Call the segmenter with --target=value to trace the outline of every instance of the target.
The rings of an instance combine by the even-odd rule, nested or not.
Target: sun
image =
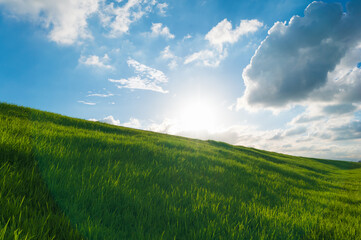
[[[179,112],[179,124],[182,131],[192,131],[190,132],[205,131],[212,132],[216,130],[216,119],[218,118],[217,113],[211,104],[205,102],[199,101],[194,101],[190,102],[182,108]]]

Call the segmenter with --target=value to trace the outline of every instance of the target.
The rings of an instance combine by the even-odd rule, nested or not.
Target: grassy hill
[[[361,239],[361,163],[356,163],[295,157],[212,141],[202,141],[91,122],[26,108],[0,103],[0,239],[195,239]]]

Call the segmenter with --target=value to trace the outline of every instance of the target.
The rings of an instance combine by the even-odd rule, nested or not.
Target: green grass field
[[[0,239],[180,239],[361,239],[361,163],[356,163],[295,157],[212,141],[203,141],[126,128],[71,118],[13,105],[0,103]]]

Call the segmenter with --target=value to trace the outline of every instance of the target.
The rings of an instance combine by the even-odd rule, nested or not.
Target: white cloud
[[[240,25],[234,29],[232,29],[232,24],[226,19],[224,19],[224,20],[220,22],[208,32],[205,38],[207,40],[213,45],[219,48],[220,49],[222,49],[224,44],[227,43],[233,43],[237,42],[240,38],[240,37],[249,33],[251,33],[256,32],[259,28],[263,26],[263,23],[262,23],[255,19],[251,20],[241,20]]]
[[[104,28],[109,31],[108,37],[118,37],[128,32],[131,25],[147,14],[153,11],[155,7],[159,10],[161,14],[165,13],[167,3],[159,3],[155,0],[150,1],[146,0],[133,0],[112,2],[108,4],[106,0],[0,0],[0,6],[3,5],[8,12],[13,16],[28,19],[40,24],[50,30],[49,35],[49,39],[59,44],[68,45],[76,43],[82,43],[83,40],[92,39],[92,35],[88,28],[88,19],[94,15],[98,15]],[[166,34],[167,29],[164,29],[162,34]],[[169,37],[173,36],[169,32]]]
[[[81,100],[80,100],[77,102],[87,105],[96,105],[96,103],[83,101]]]
[[[87,19],[93,14],[97,12],[99,4],[98,5],[99,0],[21,0],[0,0],[0,5],[4,5],[9,12],[14,15],[27,18],[42,24],[46,28],[50,28],[49,39],[59,44],[69,45],[83,39],[91,38],[92,36],[87,28]]]
[[[359,119],[355,118],[355,113],[361,110],[361,69],[356,66],[361,60],[361,29],[357,26],[361,19],[361,1],[351,0],[347,7],[347,12],[343,12],[340,5],[331,3],[313,2],[306,8],[304,17],[295,16],[287,23],[278,22],[269,30],[267,38],[261,44],[247,67],[243,70],[243,78],[246,86],[246,90],[242,98],[238,99],[237,108],[243,108],[253,110],[259,109],[284,110],[296,105],[302,105],[307,109],[294,118],[288,125],[290,129],[280,131],[271,138],[276,142],[291,143],[287,150],[290,154],[296,153],[307,156],[311,153],[318,157],[348,159],[353,159],[361,153],[357,148],[361,141],[361,125]]]
[[[170,46],[166,46],[165,48],[161,53],[161,57],[164,59],[171,59],[175,58],[175,56],[170,50]]]
[[[145,130],[157,132],[169,134],[174,134],[176,133],[174,129],[174,122],[170,119],[167,118],[162,121],[162,122],[158,124],[158,123],[153,122],[144,128]]]
[[[356,63],[361,61],[359,44],[361,40],[361,28],[358,26],[361,20],[361,3],[356,0],[351,0],[348,5],[347,12],[343,12],[341,5],[334,3],[313,2],[305,10],[304,17],[296,16],[292,17],[288,24],[279,22],[275,23],[268,33],[267,37],[261,44],[252,58],[250,63],[244,70],[242,75],[246,88],[243,98],[239,102],[244,105],[248,105],[254,108],[283,108],[295,104],[307,104],[313,102],[348,103],[360,101],[361,81],[361,72]]]
[[[151,32],[151,34],[153,37],[162,36],[168,39],[174,39],[175,37],[172,33],[171,35],[169,28],[166,26],[163,27],[162,23],[152,23]]]
[[[361,153],[360,145],[361,143],[361,121],[353,120],[351,115],[340,115],[337,117],[330,117],[319,114],[320,107],[310,107],[303,113],[296,117],[288,123],[286,129],[261,130],[252,125],[234,125],[227,128],[222,128],[212,131],[203,130],[199,131],[191,131],[183,129],[180,121],[176,119],[166,118],[159,122],[149,121],[141,124],[139,119],[134,118],[130,118],[128,122],[122,123],[111,116],[107,117],[100,121],[116,125],[141,129],[157,132],[199,139],[220,141],[235,145],[239,145],[294,155],[331,159],[354,160],[358,160]],[[302,119],[308,121],[299,121]]]
[[[79,63],[90,66],[95,66],[101,68],[111,69],[114,68],[110,65],[107,65],[106,62],[110,60],[109,56],[106,53],[101,59],[99,56],[93,55],[87,56],[89,57],[81,56],[79,59]]]
[[[121,124],[122,126],[131,128],[135,128],[139,129],[141,128],[141,124],[139,120],[135,118],[130,118],[129,122],[128,122]]]
[[[186,34],[188,35],[184,36],[183,40],[191,39],[193,37],[189,34]]]
[[[161,58],[167,60],[169,60],[168,66],[170,69],[174,69],[178,66],[177,59],[178,61],[178,57],[174,55],[172,51],[170,50],[170,46],[166,46],[164,50],[160,53]]]
[[[168,4],[166,3],[159,3],[158,2],[157,7],[159,10],[160,15],[165,16],[166,12],[166,10],[165,10],[168,6]]]
[[[126,79],[118,79],[120,80],[109,79],[110,83],[111,82],[117,83],[117,87],[120,88],[138,89],[155,91],[158,92],[165,93],[169,92],[165,90],[158,84],[163,84],[168,82],[168,78],[162,71],[152,68],[140,63],[133,59],[128,59],[127,63],[129,67],[132,67],[137,75],[133,77]]]
[[[177,68],[178,64],[176,60],[174,59],[173,59],[168,63],[168,67],[173,70],[173,69]]]
[[[114,96],[114,94],[110,93],[106,94],[92,93],[90,94],[88,94],[87,97],[103,97],[104,98]]]
[[[106,117],[103,119],[98,121],[114,125],[120,126],[120,120],[113,119],[115,118],[111,115]]]
[[[142,18],[145,14],[151,10],[150,6],[156,4],[150,3],[150,4],[143,0],[128,0],[124,5],[120,7],[118,6],[114,6],[114,2],[103,6],[103,10],[100,14],[102,22],[104,27],[110,28],[109,37],[117,37],[123,35],[124,33],[128,33],[131,24]]]
[[[122,123],[121,123],[119,119],[116,119],[111,115],[108,116],[100,120],[95,119],[93,118],[88,120],[91,121],[97,121],[107,123],[112,125],[121,126],[132,128],[136,128],[140,129],[141,128],[141,124],[139,120],[135,118],[130,118],[128,122]]]
[[[225,49],[220,51],[215,49],[210,49],[212,50],[205,49],[207,50],[202,50],[198,52],[196,52],[186,57],[184,64],[188,64],[194,62],[200,63],[202,65],[210,67],[215,67],[219,66],[219,65],[223,59],[227,57],[228,53]]]
[[[223,45],[228,44],[232,44],[238,41],[240,37],[249,33],[253,33],[257,31],[263,24],[256,19],[250,20],[241,20],[240,25],[234,29],[232,29],[232,24],[226,18],[220,22],[214,27],[206,34],[205,38],[210,44],[210,46],[203,50],[199,51],[187,56],[183,64],[188,64],[194,62],[205,66],[212,67],[218,67],[222,60],[226,58],[228,54],[227,48]],[[188,38],[189,34],[184,39]]]

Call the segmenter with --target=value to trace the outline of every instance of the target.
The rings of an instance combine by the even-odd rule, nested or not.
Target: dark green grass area
[[[79,234],[88,239],[361,239],[361,164],[355,163],[296,157],[232,145],[214,141],[202,141],[91,122],[6,104],[0,104],[0,239],[81,239]]]

